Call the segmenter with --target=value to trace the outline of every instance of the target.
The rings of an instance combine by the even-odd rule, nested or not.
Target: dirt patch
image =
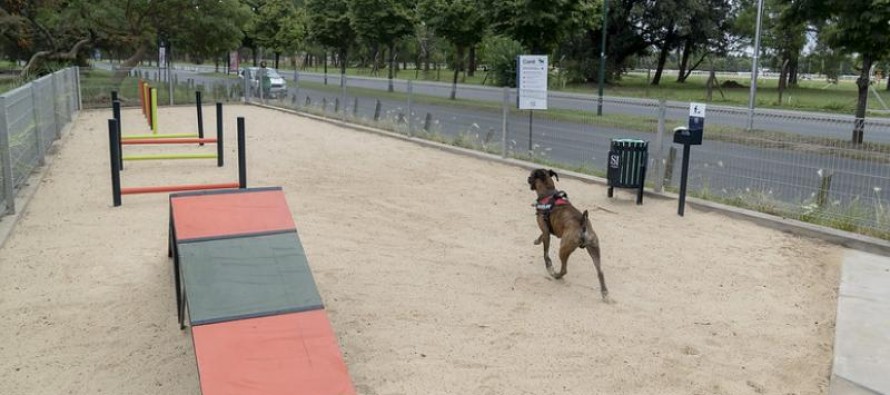
[[[565,280],[552,281],[545,272],[531,205],[533,197],[526,184],[527,171],[253,107],[226,107],[228,165],[218,170],[213,160],[126,164],[123,186],[233,181],[236,177],[234,116],[247,117],[250,185],[283,187],[356,387],[361,394],[670,394],[825,394],[830,366],[841,248],[713,214],[688,209],[685,218],[677,217],[675,202],[650,199],[638,207],[630,190],[607,199],[605,187],[566,179],[558,184],[580,208],[608,208],[590,212],[603,246],[604,271],[615,305],[601,302],[594,268],[584,253],[574,254]],[[111,208],[106,121],[111,111],[84,112],[64,142],[24,217],[0,254],[0,316],[0,394],[200,394],[191,337],[177,328],[171,264],[167,257],[167,195],[125,196],[122,208]],[[161,110],[161,132],[178,133],[194,130],[194,109],[176,108]],[[124,110],[124,133],[146,132],[147,127],[138,110]],[[137,147],[144,152],[201,150],[196,147]],[[204,121],[214,126],[214,112],[208,105]]]

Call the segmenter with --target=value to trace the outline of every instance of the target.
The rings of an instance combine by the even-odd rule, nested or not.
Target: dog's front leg
[[[545,233],[540,236],[540,238],[543,242],[544,258],[546,270],[552,275],[554,272],[551,259],[549,255],[550,242],[551,238],[549,233]]]

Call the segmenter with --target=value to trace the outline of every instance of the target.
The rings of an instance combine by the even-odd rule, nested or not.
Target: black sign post
[[[681,173],[681,181],[678,211],[678,215],[684,216],[690,154],[690,149],[691,145],[701,145],[702,141],[705,115],[705,105],[700,103],[691,103],[689,116],[688,127],[678,127],[674,129],[674,134],[673,143],[683,144],[683,159]]]

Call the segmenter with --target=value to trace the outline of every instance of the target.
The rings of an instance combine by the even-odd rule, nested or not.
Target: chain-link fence
[[[79,74],[77,68],[72,67],[55,72],[0,95],[0,183],[2,190],[0,197],[5,214],[15,213],[15,197],[35,168],[42,165],[47,151],[54,141],[61,137],[61,131],[72,120],[75,113],[81,108],[79,91]]]
[[[293,74],[285,95],[266,96],[255,90],[246,100],[294,109],[349,122],[369,125],[399,133],[602,176],[606,174],[607,156],[612,138],[635,138],[650,141],[649,188],[672,191],[679,189],[682,146],[672,143],[672,128],[686,124],[690,103],[614,97],[602,98],[602,115],[598,115],[599,101],[593,96],[559,92],[548,93],[549,110],[529,112],[516,109],[516,90],[467,85],[394,80],[390,91],[388,80],[333,75]],[[707,113],[703,145],[692,147],[688,190],[691,196],[890,239],[890,120],[875,117],[864,122],[865,143],[851,143],[855,119],[846,116],[759,109],[752,114],[745,108],[709,106]]]
[[[85,107],[110,107],[110,92],[117,89],[123,105],[138,106],[137,85],[141,78],[157,88],[160,106],[194,104],[194,91],[202,91],[204,103],[238,101],[259,102],[394,131],[399,133],[602,176],[606,174],[607,156],[612,138],[635,138],[649,141],[650,158],[648,184],[653,190],[677,191],[680,179],[681,146],[672,143],[672,128],[686,124],[689,103],[629,98],[605,97],[600,103],[595,96],[562,92],[549,92],[548,110],[529,112],[516,109],[516,90],[472,85],[383,79],[282,71],[284,79],[261,84],[260,79],[235,74],[182,72],[143,67],[130,70],[94,70],[84,78],[83,93]],[[692,148],[690,167],[689,193],[693,196],[890,239],[890,206],[890,119],[870,118],[864,122],[864,143],[852,144],[854,119],[850,116],[762,109],[750,113],[747,109],[712,105],[708,107],[703,145]]]

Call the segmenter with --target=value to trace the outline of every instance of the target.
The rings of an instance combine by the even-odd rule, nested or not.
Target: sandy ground
[[[230,181],[236,179],[234,117],[247,117],[250,185],[283,186],[356,387],[364,395],[429,394],[825,394],[830,367],[838,277],[842,249],[710,213],[688,210],[685,219],[675,215],[675,202],[650,199],[636,207],[629,191],[608,200],[604,186],[566,180],[558,184],[578,207],[595,208],[591,216],[604,248],[604,271],[615,305],[601,302],[594,269],[585,253],[574,254],[564,281],[550,280],[544,269],[540,247],[531,245],[537,235],[526,171],[259,108],[236,106],[226,108],[228,162],[221,170],[211,160],[127,163],[123,186]],[[0,257],[0,394],[200,394],[191,337],[177,328],[171,265],[166,256],[167,195],[125,196],[122,208],[111,208],[106,121],[111,111],[83,113],[58,148],[46,177]],[[162,109],[161,132],[193,131],[195,123],[193,108]],[[138,110],[125,110],[125,134],[145,131]],[[210,131],[216,122],[209,105],[204,116]],[[173,151],[172,147],[127,149]]]

